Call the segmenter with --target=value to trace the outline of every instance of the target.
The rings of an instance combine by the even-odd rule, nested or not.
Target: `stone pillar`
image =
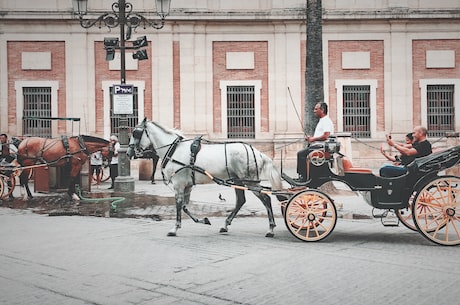
[[[445,134],[447,139],[446,143],[448,148],[460,145],[459,134],[458,132],[449,132]],[[458,165],[455,166],[450,168],[446,170],[446,174],[449,175],[460,176],[460,166]]]

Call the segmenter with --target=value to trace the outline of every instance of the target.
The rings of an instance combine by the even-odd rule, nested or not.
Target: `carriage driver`
[[[0,158],[0,167],[11,165],[11,164],[16,158],[17,152],[17,148],[12,142],[8,142],[8,138],[7,134],[3,133],[1,134],[0,135],[0,143],[1,147],[0,152],[1,153]],[[10,171],[6,171],[1,173],[9,176],[12,172]],[[14,199],[12,192],[9,196],[9,199],[12,200]],[[11,188],[11,183],[12,182],[8,181],[8,187]]]
[[[0,138],[1,152],[0,159],[2,162],[5,161],[10,164],[16,157],[17,153],[17,149],[15,145],[11,142],[8,142],[8,138],[7,134],[3,133],[1,135],[0,133]]]
[[[307,157],[308,153],[317,147],[322,146],[329,136],[333,134],[334,130],[334,125],[332,121],[328,115],[328,106],[325,102],[320,102],[315,105],[313,112],[314,111],[315,116],[319,118],[319,120],[315,129],[313,136],[305,136],[305,139],[308,143],[307,147],[301,150],[297,154],[297,172],[299,176],[295,180],[299,182],[306,182],[306,167]]]

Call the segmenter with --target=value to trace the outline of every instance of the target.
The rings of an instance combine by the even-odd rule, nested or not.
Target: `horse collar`
[[[84,139],[80,136],[78,136],[78,142],[80,146],[80,147],[85,154],[89,156],[91,154],[88,150],[85,144]]]

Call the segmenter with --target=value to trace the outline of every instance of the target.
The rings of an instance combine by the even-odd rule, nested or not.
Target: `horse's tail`
[[[280,190],[283,188],[281,175],[277,168],[276,167],[272,159],[271,159],[266,155],[262,153],[263,166],[262,171],[263,169],[264,174],[269,180],[273,190]]]

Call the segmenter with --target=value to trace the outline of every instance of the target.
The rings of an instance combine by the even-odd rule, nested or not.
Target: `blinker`
[[[143,129],[139,128],[135,128],[132,133],[134,138],[138,140],[140,140],[144,131]]]

